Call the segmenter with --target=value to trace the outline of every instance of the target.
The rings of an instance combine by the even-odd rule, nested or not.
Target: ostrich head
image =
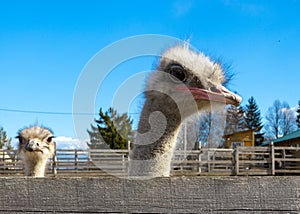
[[[227,90],[223,85],[226,81],[226,76],[221,66],[202,54],[194,52],[187,45],[172,47],[165,52],[160,59],[158,67],[149,77],[146,85],[145,96],[146,100],[140,118],[137,135],[130,159],[129,172],[129,176],[144,176],[148,177],[169,176],[170,170],[171,160],[182,121],[185,118],[204,109],[208,109],[213,104],[217,104],[217,106],[228,104],[237,105],[241,102],[241,97]]]
[[[33,126],[31,127],[25,128],[19,131],[17,137],[19,140],[19,144],[18,148],[19,152],[22,156],[24,162],[25,168],[25,175],[29,176],[42,177],[44,176],[44,172],[45,168],[48,158],[54,154],[55,147],[55,143],[53,141],[54,137],[52,131],[46,128],[37,126]]]
[[[192,51],[186,44],[182,46],[176,46],[169,49],[163,54],[160,60],[156,71],[152,73],[147,83],[147,87],[146,98],[150,98],[154,93],[157,97],[157,91],[171,97],[175,101],[179,108],[183,109],[181,116],[186,116],[192,114],[201,109],[209,108],[211,104],[224,104],[238,105],[241,101],[241,97],[230,91],[222,85],[227,82],[227,77],[225,72],[222,68],[221,65],[213,61],[203,54]],[[193,109],[193,102],[197,107],[197,109]]]

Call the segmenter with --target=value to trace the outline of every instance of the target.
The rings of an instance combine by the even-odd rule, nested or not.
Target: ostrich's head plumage
[[[19,143],[18,150],[19,148],[19,153],[21,153],[25,159],[29,160],[34,159],[38,160],[43,159],[47,159],[52,155],[53,155],[55,148],[55,144],[53,141],[53,137],[54,139],[53,133],[50,129],[38,126],[30,126],[32,127],[25,128],[19,131],[18,134],[17,138],[19,139]]]
[[[146,97],[150,99],[153,91],[158,91],[176,99],[176,103],[180,105],[184,103],[186,107],[193,102],[200,108],[206,108],[212,103],[219,103],[237,105],[241,102],[241,97],[225,88],[223,85],[227,79],[226,75],[220,64],[212,60],[208,57],[201,53],[196,52],[190,49],[188,45],[179,45],[166,50],[161,57],[156,71],[152,73],[147,82],[147,88]]]

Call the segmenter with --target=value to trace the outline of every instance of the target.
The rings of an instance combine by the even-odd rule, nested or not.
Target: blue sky
[[[1,93],[0,108],[30,111],[55,112],[71,113],[75,87],[84,67],[95,54],[105,47],[123,38],[143,34],[158,34],[171,36],[184,40],[188,39],[193,46],[215,58],[222,58],[223,62],[231,65],[232,71],[236,73],[235,79],[230,83],[230,89],[239,93],[244,98],[243,106],[251,96],[255,97],[263,116],[275,99],[286,101],[292,106],[296,106],[299,99],[300,43],[300,1],[295,0],[269,1],[254,0],[250,1],[223,0],[203,1],[190,0],[180,1],[110,1],[76,0],[26,1],[0,0],[0,68],[1,80],[0,89]],[[66,136],[76,138],[72,115],[56,115],[0,111],[0,124],[7,131],[9,136],[14,137],[20,128],[36,123],[51,127],[57,136]],[[106,110],[110,105],[110,101],[116,88],[129,77],[141,71],[150,71],[153,67],[154,57],[145,57],[126,62],[114,69],[100,88],[95,103],[95,114],[101,106]],[[130,113],[138,113],[140,106],[130,108]],[[137,88],[142,88],[144,82],[137,82]]]

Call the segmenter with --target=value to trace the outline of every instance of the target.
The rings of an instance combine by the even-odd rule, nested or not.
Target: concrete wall
[[[22,178],[2,177],[0,180],[0,213],[29,212],[45,212],[47,211],[67,213],[128,212],[131,212],[196,213],[300,213],[300,177],[186,177],[158,178],[150,180],[132,180],[109,177],[89,178]]]

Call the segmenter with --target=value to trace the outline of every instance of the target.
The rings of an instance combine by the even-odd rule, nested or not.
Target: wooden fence
[[[300,174],[300,150],[296,147],[274,147],[273,145],[269,147],[238,147],[234,149],[206,149],[187,151],[175,151],[172,163],[172,169],[171,173],[173,176],[182,175],[276,175]],[[54,156],[49,162],[47,176],[99,176],[112,175],[120,177],[126,177],[127,175],[129,158],[128,154],[129,150],[57,150]],[[23,165],[19,158],[15,150],[0,150],[0,175],[5,176],[23,176]]]
[[[186,176],[163,178],[148,179],[144,180],[140,179],[123,179],[116,177],[101,176],[97,177],[50,177],[37,179],[33,178],[19,177],[0,177],[0,213],[10,214],[13,213],[170,213],[239,214],[293,214],[300,213],[300,176]]]

